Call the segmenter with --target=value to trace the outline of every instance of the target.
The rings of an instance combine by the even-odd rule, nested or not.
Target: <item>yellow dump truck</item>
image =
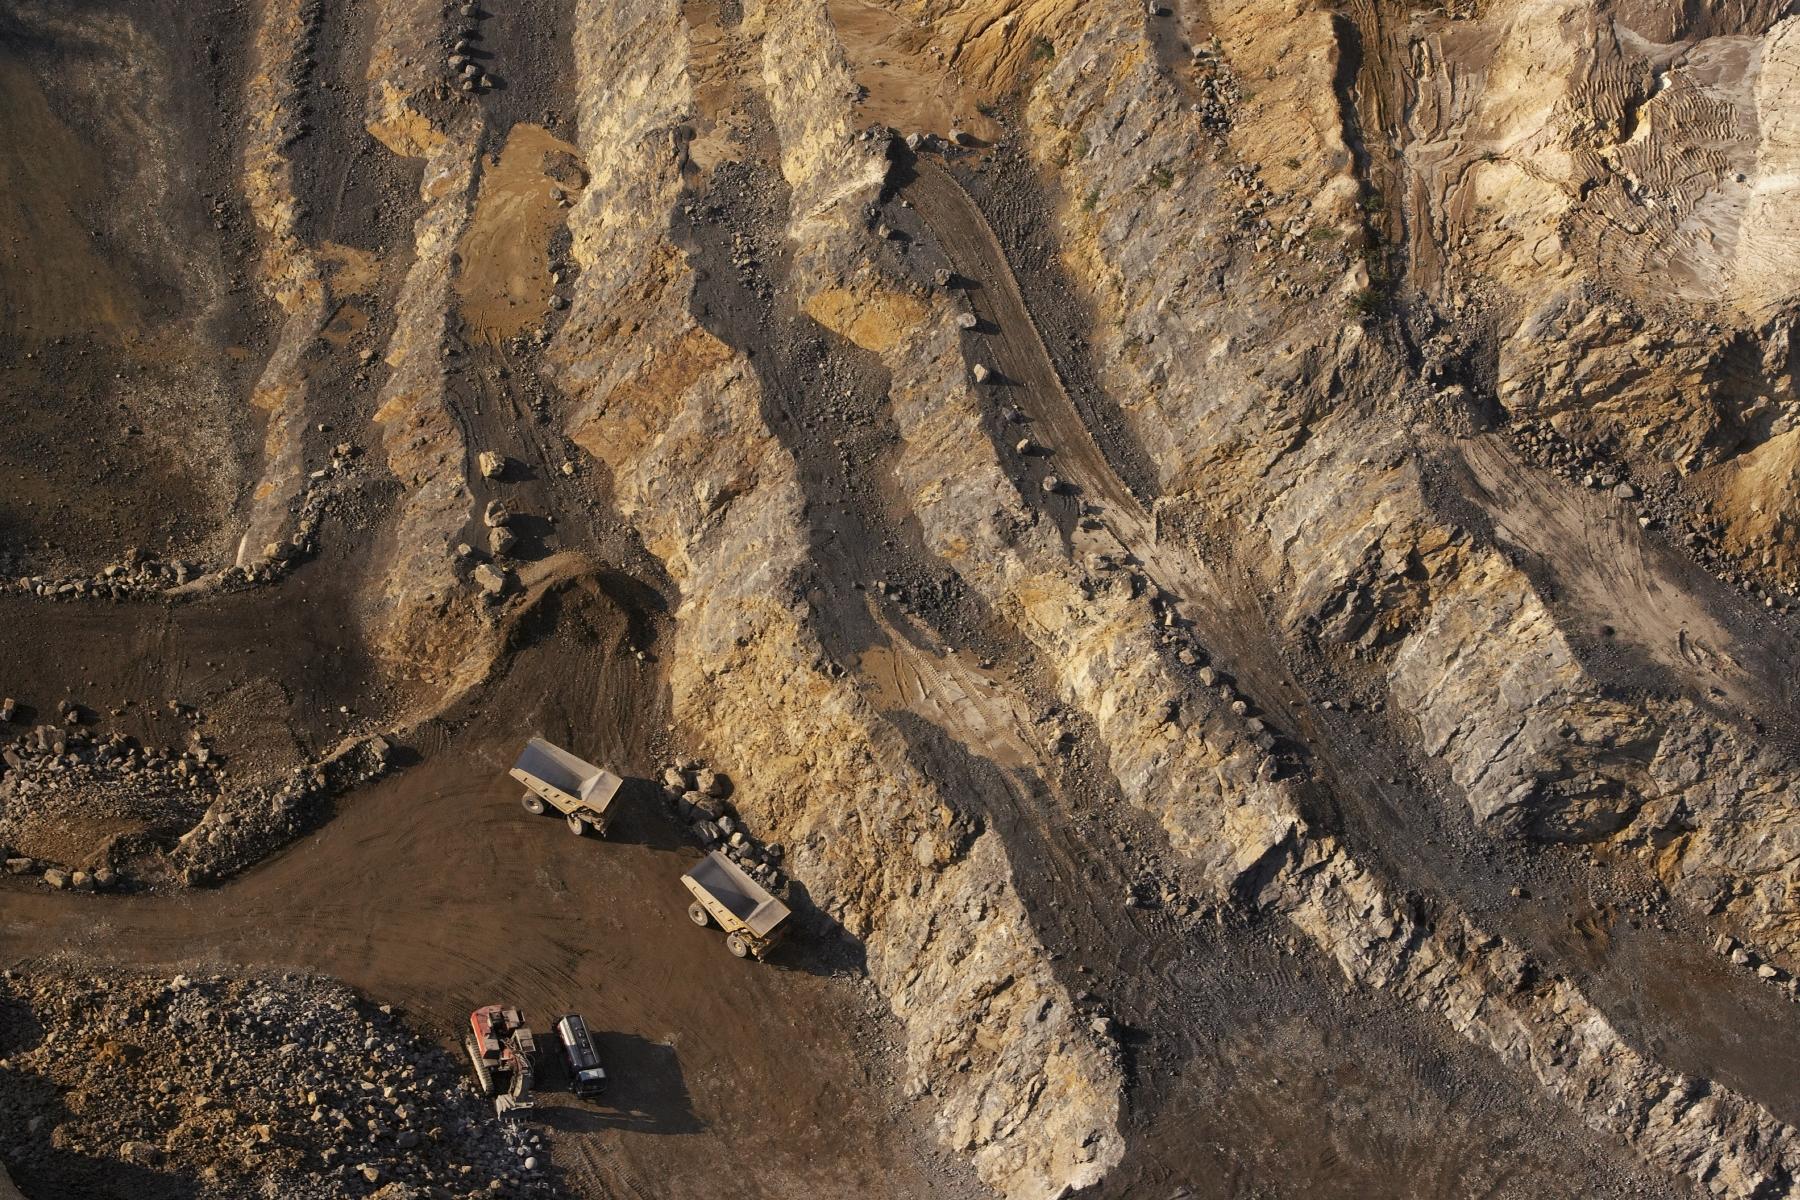
[[[763,958],[783,931],[790,910],[720,851],[713,851],[682,876],[682,882],[695,898],[688,911],[691,920],[702,928],[715,922],[726,932],[726,946],[734,956]]]
[[[587,762],[539,737],[532,737],[508,774],[528,788],[520,802],[527,812],[540,816],[552,807],[565,816],[570,831],[579,837],[591,829],[603,837],[613,816],[613,803],[624,781],[615,773]]]

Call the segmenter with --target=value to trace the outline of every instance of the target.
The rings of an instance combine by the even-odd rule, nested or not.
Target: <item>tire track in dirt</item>
[[[1386,780],[1413,776],[1412,765],[1320,710],[1282,654],[1249,578],[1230,563],[1216,567],[1178,539],[1163,539],[1153,506],[1146,507],[1114,472],[1068,392],[1017,283],[1008,254],[977,203],[945,169],[921,156],[915,173],[900,188],[958,273],[978,284],[969,291],[969,303],[983,323],[969,339],[977,357],[1002,363],[1007,373],[999,393],[1022,395],[1030,430],[1078,497],[1100,501],[1084,509],[1109,532],[1186,624],[1193,625],[1215,666],[1277,726],[1295,738],[1302,762],[1317,763],[1340,797],[1347,791],[1374,796],[1386,813],[1395,814],[1419,807],[1418,799]],[[1331,791],[1307,791],[1308,819],[1327,829],[1341,825]],[[1079,502],[1025,488],[1028,503],[1041,504],[1067,526]],[[1414,872],[1415,850],[1394,856],[1403,876]],[[1456,873],[1445,869],[1434,876],[1434,882],[1450,888]],[[1389,818],[1377,826],[1401,832],[1404,822]],[[1030,472],[1032,459],[1012,457]]]
[[[1241,619],[1231,590],[1207,562],[1180,543],[1162,540],[1155,517],[1114,470],[1068,392],[1025,301],[1005,250],[977,204],[946,170],[921,156],[913,173],[899,188],[959,275],[972,282],[967,299],[981,323],[968,339],[972,360],[998,363],[1002,381],[990,390],[998,396],[1019,397],[1025,423],[1042,451],[1021,455],[1001,445],[1001,459],[1035,482],[1052,472],[1071,485],[1068,495],[1044,495],[1039,487],[1021,489],[1029,502],[1044,507],[1067,531],[1082,511],[1105,526],[1164,594],[1178,603],[1182,617],[1203,628],[1205,644],[1266,712],[1281,712],[1285,706],[1266,702],[1297,686],[1290,671],[1268,647],[1269,639],[1240,636],[1234,629]]]
[[[643,780],[662,762],[666,698],[654,665],[639,664],[626,648],[631,617],[598,592],[572,585],[548,635],[527,642],[507,671],[416,738],[424,761],[362,792],[325,827],[217,891],[85,898],[11,886],[1,917],[8,961],[71,950],[104,959],[188,970],[206,964],[323,971],[406,1009],[451,1046],[470,1008],[504,997],[541,1023],[557,1011],[583,1011],[594,1025],[615,1080],[603,1106],[578,1106],[557,1092],[552,1069],[539,1115],[552,1132],[554,1161],[590,1195],[662,1179],[660,1194],[699,1198],[728,1177],[743,1194],[775,1198],[806,1194],[926,1196],[932,1193],[895,1113],[864,1101],[887,1086],[872,1077],[870,995],[801,934],[788,956],[762,965],[732,959],[714,934],[690,926],[678,877],[694,854],[643,783],[608,842],[568,837],[560,822],[528,818],[505,771],[521,739],[536,731]],[[736,1171],[747,1158],[759,1163],[753,1178]]]
[[[1027,304],[1004,251],[977,204],[947,170],[927,156],[915,156],[902,166],[901,194],[913,204],[935,243],[963,278],[970,306],[982,323],[969,341],[987,350],[1002,374],[996,392],[1018,391],[1041,402],[1040,407],[1026,410],[1028,421],[1065,477],[1078,478],[1085,492],[1120,516],[1143,520],[1142,505],[1112,467],[1079,412],[1054,365],[1053,357]],[[1072,516],[1071,505],[1059,505],[1059,518],[1066,521]],[[1048,471],[1033,471],[1038,480]]]
[[[898,188],[956,272],[974,283],[967,296],[980,324],[968,337],[969,358],[1000,368],[1004,394],[1021,396],[1033,435],[1051,446],[1050,462],[1088,504],[1021,488],[1028,501],[1057,515],[1066,529],[1079,509],[1098,519],[1179,611],[1205,631],[1202,641],[1247,693],[1279,699],[1298,698],[1298,719],[1309,746],[1331,745],[1268,628],[1248,581],[1229,568],[1216,570],[1186,547],[1162,541],[1155,518],[1118,477],[1066,389],[1001,246],[975,202],[944,172],[924,166]],[[1103,970],[1075,985],[1105,992],[1104,1006],[1126,1022],[1125,1051],[1171,1067],[1209,1051],[1197,1030],[1216,1020],[1219,991],[1194,949],[1193,926],[1161,908],[1135,909],[1120,902],[1135,879],[1119,835],[1132,836],[1128,825],[1080,831],[1050,795],[1029,792],[1026,779],[1015,774],[1007,787],[982,779],[975,765],[945,755],[932,766],[938,776],[964,780],[959,790],[986,797],[991,818],[1002,828],[1021,880],[1038,877],[1025,894],[1059,895],[1057,913],[1033,916],[1044,923],[1046,944],[1082,947]],[[1134,1104],[1154,1108],[1183,1094],[1183,1087],[1157,1070],[1133,1068]],[[1333,776],[1378,787],[1369,763],[1331,756]],[[1008,457],[1004,446],[1000,456],[1029,480],[1049,472],[1031,456]],[[1324,817],[1332,816],[1330,794],[1318,788],[1311,799]],[[1292,704],[1264,704],[1263,711],[1296,719]],[[1382,769],[1400,774],[1394,763],[1383,760]]]
[[[931,778],[962,780],[944,793],[1001,825],[1008,856],[1025,849],[1037,860],[1050,853],[1066,864],[1068,889],[1058,893],[1035,867],[1013,873],[1040,935],[1070,946],[1084,940],[1058,911],[1086,905],[1094,915],[1087,929],[1112,929],[1118,909],[1100,897],[1123,895],[1123,869],[1073,866],[1099,846],[1079,839],[1053,852],[1016,846],[1014,836],[1045,820],[1035,813],[1058,788],[1043,747],[1023,729],[1029,711],[1052,707],[1050,688],[1019,671],[990,679],[957,659],[984,651],[1012,665],[1026,657],[1023,641],[1003,620],[985,609],[921,543],[917,528],[893,515],[905,502],[886,495],[883,448],[898,437],[885,406],[886,372],[875,357],[804,317],[790,318],[770,307],[759,288],[761,270],[728,269],[735,250],[721,239],[731,231],[784,228],[785,212],[759,212],[737,197],[752,193],[722,168],[684,235],[703,288],[696,292],[697,317],[723,340],[749,349],[762,383],[768,425],[800,464],[812,524],[815,622],[826,650],[841,667],[858,670],[873,702],[906,738],[910,756]],[[788,271],[784,243],[771,241],[754,247],[772,280]],[[1069,838],[1071,829],[1046,823],[1034,827],[1044,845]],[[735,221],[706,220],[706,208],[736,209]],[[760,206],[785,193],[773,182],[758,194]]]
[[[1796,689],[1785,664],[1800,660],[1800,644],[1779,627],[1757,628],[1751,638],[1729,627],[1714,614],[1734,607],[1737,598],[1684,555],[1658,544],[1636,527],[1629,506],[1545,475],[1519,461],[1499,435],[1490,433],[1458,442],[1457,448],[1469,474],[1469,492],[1493,521],[1496,536],[1535,558],[1534,568],[1553,579],[1558,602],[1570,609],[1571,623],[1597,628],[1601,619],[1611,623],[1622,641],[1633,642],[1661,668],[1668,690],[1689,690],[1703,703],[1727,702],[1737,715],[1790,725]]]

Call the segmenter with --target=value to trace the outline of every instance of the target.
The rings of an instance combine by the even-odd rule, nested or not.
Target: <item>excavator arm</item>
[[[509,1057],[512,1061],[511,1082],[508,1093],[515,1100],[515,1107],[528,1102],[534,1083],[534,1075],[530,1057],[514,1047],[509,1050]]]

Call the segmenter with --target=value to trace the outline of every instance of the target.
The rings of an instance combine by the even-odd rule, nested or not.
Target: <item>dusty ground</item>
[[[911,1117],[892,1102],[868,1103],[888,1087],[880,1016],[856,976],[857,950],[820,924],[771,965],[734,961],[717,933],[692,927],[678,876],[695,855],[648,783],[664,733],[654,688],[626,699],[637,664],[613,659],[622,614],[598,588],[575,587],[548,604],[542,637],[515,659],[506,679],[432,725],[412,746],[424,760],[387,783],[365,790],[334,821],[223,890],[129,899],[95,895],[83,908],[17,889],[7,896],[8,945],[24,958],[63,949],[101,961],[146,966],[201,964],[278,969],[308,965],[401,1008],[453,1046],[470,1008],[504,995],[545,1027],[554,1013],[580,1010],[595,1030],[614,1083],[603,1104],[585,1104],[551,1092],[540,1111],[559,1170],[581,1195],[707,1195],[712,1175],[693,1163],[748,1154],[760,1164],[752,1195],[858,1194],[891,1186],[893,1194],[925,1196],[954,1185],[958,1170],[917,1148]],[[561,821],[527,818],[503,769],[531,731],[633,772],[632,806],[605,844],[569,837]],[[558,677],[586,687],[544,687]]]
[[[1795,793],[1794,361],[1790,179],[1800,26],[1766,3],[1674,15],[1625,0],[1574,2],[1552,30],[1529,5],[871,0],[522,0],[501,4],[103,1],[0,12],[0,700],[0,963],[20,971],[0,1005],[0,1157],[29,1196],[209,1196],[252,1185],[400,1199],[281,1101],[211,1165],[175,1099],[84,1126],[185,1069],[230,1079],[285,1051],[267,1028],[204,1065],[116,1044],[173,975],[205,976],[219,1010],[270,986],[368,1017],[381,1071],[428,1063],[448,1179],[527,1195],[495,1168],[499,1128],[455,1079],[467,1011],[491,1001],[588,1017],[614,1083],[602,1102],[577,1102],[550,1068],[535,1116],[547,1187],[572,1196],[1161,1197],[1790,1196],[1800,1184],[1800,793]],[[687,920],[679,875],[703,850],[656,782],[688,755],[731,774],[737,812],[762,842],[784,842],[796,929],[769,963],[740,962]],[[505,768],[534,733],[627,775],[623,816],[604,842],[525,815]],[[116,1059],[121,1086],[51,1048]]]

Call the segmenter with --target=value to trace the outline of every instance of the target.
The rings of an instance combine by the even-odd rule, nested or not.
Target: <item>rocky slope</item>
[[[1800,22],[1779,5],[1522,4],[884,0],[547,0],[507,10],[386,0],[365,10],[262,0],[216,31],[234,49],[182,111],[121,116],[99,96],[72,125],[39,114],[0,213],[23,237],[182,276],[173,301],[95,276],[100,308],[8,251],[4,293],[46,316],[0,329],[14,355],[4,394],[46,445],[75,436],[30,399],[58,388],[102,407],[129,368],[206,381],[205,422],[183,528],[116,545],[79,542],[106,520],[23,489],[0,497],[11,605],[49,632],[4,662],[42,713],[80,684],[126,729],[42,726],[7,752],[0,825],[23,875],[109,870],[170,887],[226,880],[515,694],[649,772],[679,745],[729,767],[738,815],[782,860],[811,937],[854,945],[855,972],[890,1020],[896,1092],[983,1188],[1013,1199],[1168,1188],[1426,1194],[1427,1182],[1362,1181],[1299,1150],[1220,1142],[1256,1178],[1216,1177],[1182,1131],[1228,1077],[1208,1043],[1241,1028],[1234,987],[1267,987],[1342,1042],[1296,1054],[1312,1078],[1350,1070],[1369,1009],[1450,1066],[1418,1084],[1420,1111],[1454,1111],[1464,1095],[1546,1097],[1497,1114],[1468,1161],[1517,1169],[1516,1193],[1786,1195],[1800,1185],[1792,1037],[1800,992],[1800,819],[1791,684],[1796,642],[1794,117]],[[220,239],[66,224],[43,161],[125,154],[144,173],[182,170],[174,145],[203,145]],[[0,85],[26,101],[56,92],[51,45],[129,45],[150,26],[129,6],[89,25],[30,9],[10,18]],[[220,714],[181,756],[167,722],[112,697],[198,681]],[[570,599],[600,589],[621,609],[599,672],[531,654],[586,643]],[[94,627],[124,632],[157,669],[55,660]],[[298,649],[223,668],[276,622],[302,622]],[[1511,1129],[1565,1144],[1571,1160],[1532,1176]],[[219,625],[229,630],[192,670],[166,631]],[[224,273],[255,285],[237,325],[221,316]],[[1426,1139],[1390,1118],[1363,1138]]]

